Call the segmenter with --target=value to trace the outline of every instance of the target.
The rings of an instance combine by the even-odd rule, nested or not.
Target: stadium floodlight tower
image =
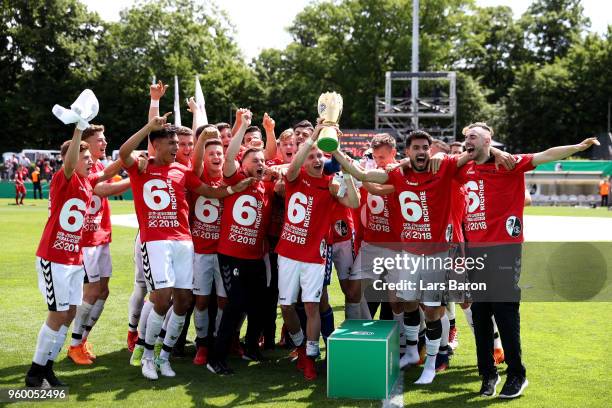
[[[390,129],[399,141],[403,141],[406,135],[414,129],[421,129],[426,131],[434,137],[451,142],[455,140],[456,132],[456,113],[457,109],[456,88],[456,72],[419,72],[419,0],[413,0],[412,43],[412,71],[387,71],[385,81],[385,98],[375,97],[375,128],[379,130]],[[406,86],[407,81],[411,81],[411,87]]]

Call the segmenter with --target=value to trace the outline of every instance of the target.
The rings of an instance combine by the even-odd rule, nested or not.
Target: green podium
[[[327,352],[327,395],[332,398],[379,399],[387,399],[398,377],[399,371],[399,331],[395,321],[351,320],[346,320],[332,334],[328,339]]]

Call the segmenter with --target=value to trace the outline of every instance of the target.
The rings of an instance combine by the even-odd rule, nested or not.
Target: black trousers
[[[270,252],[269,257],[271,269],[271,277],[269,286],[266,289],[263,326],[263,333],[266,344],[274,345],[276,330],[276,324],[278,304],[278,254]]]
[[[608,206],[608,202],[609,196],[607,195],[601,195],[601,207],[606,207]]]
[[[505,360],[508,367],[507,374],[525,377],[526,370],[522,362],[521,340],[520,333],[520,289],[518,285],[520,277],[522,244],[513,244],[474,248],[468,245],[468,257],[484,259],[484,268],[478,271],[470,271],[470,282],[485,282],[487,286],[487,291],[471,294],[474,301],[471,306],[474,328],[479,374],[487,377],[497,375],[493,355],[493,325],[491,317],[495,317],[504,350]]]
[[[33,182],[33,189],[34,199],[38,198],[37,197],[37,191],[39,194],[39,199],[41,199],[43,198],[42,194],[42,190],[40,181],[36,182]]]
[[[493,354],[493,323],[490,317],[494,316],[503,346],[508,375],[525,377],[526,370],[522,362],[520,331],[520,315],[518,302],[478,302],[471,305],[474,328],[479,374],[485,376],[493,376],[498,373],[494,363]]]
[[[238,323],[243,313],[247,313],[248,323],[246,338],[247,349],[253,349],[258,347],[259,336],[262,330],[263,312],[265,307],[266,273],[264,261],[260,259],[256,260],[244,259],[218,254],[219,264],[228,302],[224,309],[212,357],[212,361],[225,361],[229,353],[229,349]]]

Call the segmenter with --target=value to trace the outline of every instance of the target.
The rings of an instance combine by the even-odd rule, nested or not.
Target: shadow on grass
[[[288,350],[278,349],[265,353],[272,361],[260,363],[247,362],[234,357],[230,358],[229,365],[236,371],[235,375],[222,377],[212,374],[203,366],[194,366],[191,362],[194,352],[192,344],[186,348],[187,356],[182,358],[173,357],[171,361],[178,377],[150,381],[143,378],[138,367],[129,366],[128,362],[130,355],[126,349],[99,355],[95,364],[87,367],[78,367],[65,357],[54,365],[58,376],[69,385],[70,402],[81,402],[106,405],[109,400],[114,404],[134,404],[134,400],[149,404],[151,394],[133,395],[154,390],[167,392],[159,393],[159,403],[164,405],[175,404],[182,406],[211,406],[228,407],[253,405],[290,407],[294,402],[308,407],[335,406],[380,406],[382,402],[374,400],[328,399],[326,395],[326,380],[323,362],[318,363],[319,379],[308,383],[288,357]],[[452,366],[449,370],[439,374],[433,384],[428,386],[417,386],[412,383],[420,376],[421,367],[412,368],[404,372],[404,406],[422,405],[426,399],[428,405],[444,407],[469,405],[475,407],[489,406],[498,401],[494,399],[483,399],[476,394],[480,383],[476,366]],[[25,373],[29,367],[29,363],[0,369],[0,386],[22,387]]]

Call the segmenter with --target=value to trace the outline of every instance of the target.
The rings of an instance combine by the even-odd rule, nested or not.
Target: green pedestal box
[[[346,320],[340,327],[336,329],[328,339],[327,352],[327,397],[337,397],[361,399],[387,399],[394,386],[399,374],[399,333],[396,321]]]

